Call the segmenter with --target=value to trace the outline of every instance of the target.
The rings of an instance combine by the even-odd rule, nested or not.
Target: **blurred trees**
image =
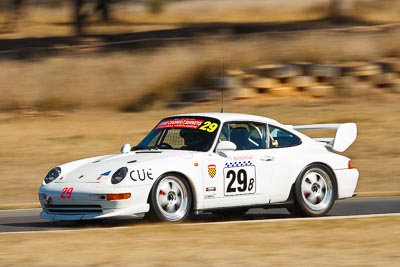
[[[100,14],[101,19],[104,21],[110,21],[110,4],[116,0],[69,0],[72,2],[74,27],[78,35],[82,33],[82,29],[86,20],[93,15]],[[17,22],[21,19],[23,15],[22,11],[25,5],[34,5],[38,4],[47,5],[60,5],[64,0],[0,0],[0,8],[5,11],[5,27],[8,30],[13,29]]]
[[[354,1],[352,0],[331,0],[330,5],[330,15],[331,19],[335,22],[344,22],[352,19],[353,15],[352,12]]]
[[[5,1],[2,1],[1,6],[2,9],[6,12],[5,21],[5,28],[12,28],[16,23],[21,16],[22,14],[22,8],[25,1],[26,0],[9,0]]]
[[[74,29],[77,35],[81,35],[85,24],[91,16],[95,15],[100,17],[101,20],[106,22],[111,20],[111,5],[118,2],[132,2],[137,1],[145,4],[150,12],[156,14],[163,11],[168,0],[69,0],[70,6],[68,7],[72,9]],[[6,27],[12,29],[16,23],[23,15],[22,11],[25,4],[35,5],[38,4],[47,5],[56,4],[58,5],[62,3],[69,2],[64,0],[0,0],[0,6],[7,11]],[[330,0],[330,17],[333,22],[345,22],[350,20],[354,17],[352,12],[355,0]]]
[[[117,2],[133,2],[136,0],[69,0],[70,6],[72,9],[74,29],[77,35],[81,35],[85,24],[91,16],[98,15],[102,21],[110,21],[111,17],[111,5]],[[22,11],[24,5],[36,5],[36,4],[57,6],[68,1],[62,0],[0,0],[0,8],[6,11],[7,19],[6,26],[11,29],[19,19],[23,16]],[[166,0],[139,0],[148,6],[148,10],[152,13],[158,13],[162,12],[166,4]]]
[[[147,0],[147,2],[148,8],[151,13],[161,13],[163,10],[165,6],[165,0]]]
[[[24,0],[12,0],[11,3],[11,9],[14,15],[15,15],[15,19],[16,19],[20,16],[23,4],[24,4]]]
[[[93,1],[83,0],[74,0],[74,11],[75,29],[77,34],[79,35],[81,34],[85,19],[91,15],[96,13],[100,13],[103,21],[109,21],[110,19],[110,8],[111,0],[96,0],[96,2],[92,10],[85,9],[85,4],[92,2]]]
[[[103,21],[110,21],[110,5],[118,1],[116,0],[74,0],[74,16],[76,33],[79,35],[81,34],[86,18],[93,14],[100,13]],[[167,0],[146,0],[145,3],[147,4],[148,8],[151,13],[161,13],[164,9]],[[92,10],[85,9],[85,5],[89,4],[94,1],[97,1]]]

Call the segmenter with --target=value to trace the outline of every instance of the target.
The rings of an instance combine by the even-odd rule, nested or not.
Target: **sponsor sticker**
[[[253,165],[251,161],[238,161],[236,162],[231,162],[225,163],[225,167],[228,168],[236,167],[251,166]]]
[[[216,165],[212,164],[208,165],[208,173],[211,178],[214,178],[216,174]]]
[[[108,176],[111,172],[112,171],[109,171],[105,172],[101,174],[100,175],[97,179],[98,180],[99,180],[103,177],[104,177]]]
[[[278,140],[273,140],[272,145],[276,147],[279,146]]]
[[[155,179],[153,177],[152,169],[150,168],[148,169],[142,169],[132,170],[130,173],[130,179],[131,177],[132,181],[137,182],[138,180],[143,181],[147,179],[151,180]]]
[[[187,129],[198,129],[202,124],[204,120],[190,118],[184,119],[185,118],[180,118],[178,119],[164,120],[157,125],[156,129],[174,128]]]
[[[216,187],[206,187],[206,192],[212,192],[216,191]]]
[[[253,156],[251,155],[242,155],[238,156],[234,156],[230,158],[234,161],[245,161],[252,160],[253,158]]]
[[[204,198],[207,199],[212,199],[216,197],[216,194],[215,193],[210,195],[205,195]]]
[[[64,187],[62,190],[61,194],[60,195],[60,199],[71,199],[72,197],[73,192],[74,188],[72,187]]]
[[[223,171],[224,175],[224,196],[251,194],[256,194],[256,171],[255,167],[252,163],[252,161],[239,161],[237,162],[229,162],[225,163],[225,167]]]

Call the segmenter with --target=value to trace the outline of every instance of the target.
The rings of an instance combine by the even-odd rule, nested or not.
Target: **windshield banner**
[[[156,129],[175,128],[193,129],[197,129],[201,126],[204,121],[205,120],[190,118],[186,118],[188,119],[182,118],[177,118],[179,119],[175,119],[165,120],[161,122],[157,125]]]

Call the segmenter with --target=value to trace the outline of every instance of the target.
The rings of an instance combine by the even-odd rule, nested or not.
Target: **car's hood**
[[[107,178],[112,176],[116,170],[122,167],[135,168],[140,164],[149,161],[160,160],[160,159],[173,157],[180,158],[191,158],[195,152],[191,151],[165,150],[141,150],[122,154],[111,155],[89,159],[79,164],[74,163],[74,162],[61,165],[62,171],[61,177],[54,182],[59,183],[98,183]]]

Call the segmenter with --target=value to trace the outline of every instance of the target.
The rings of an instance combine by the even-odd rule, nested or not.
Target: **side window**
[[[265,124],[258,123],[242,122],[232,122],[224,124],[219,139],[221,141],[228,140],[236,144],[237,148],[236,150],[243,150],[262,149],[266,149],[266,128]]]
[[[222,141],[228,141],[229,139],[229,125],[228,123],[224,123],[222,127],[221,132],[219,138],[219,142]]]
[[[272,125],[269,125],[269,146],[270,148],[274,148],[289,147],[299,145],[301,144],[301,139],[295,135],[287,131]]]

